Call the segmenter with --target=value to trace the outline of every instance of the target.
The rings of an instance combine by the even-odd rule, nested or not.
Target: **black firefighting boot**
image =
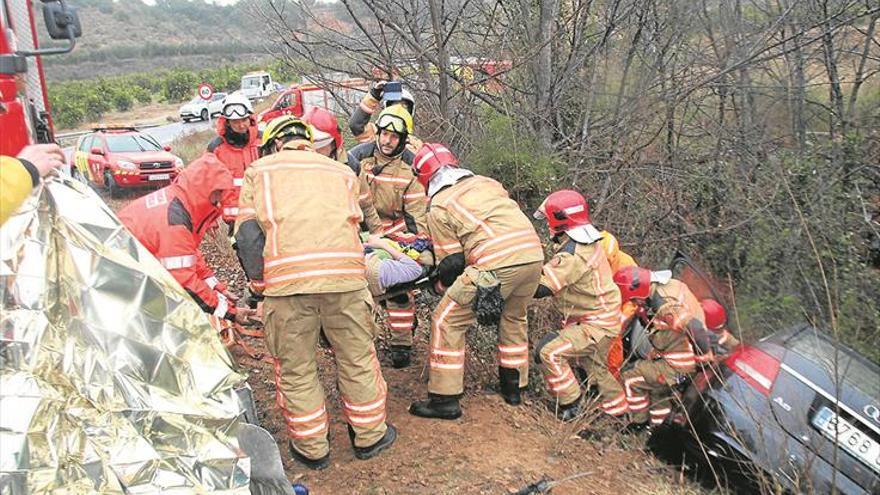
[[[459,403],[459,395],[444,395],[428,393],[428,400],[418,401],[412,402],[409,408],[409,413],[416,416],[427,418],[432,418],[448,420],[453,420],[461,417],[462,413]]]
[[[390,356],[392,363],[392,368],[399,369],[407,367],[411,364],[411,357],[412,347],[404,345],[390,345]]]
[[[626,435],[636,435],[646,431],[649,432],[651,431],[651,427],[650,422],[646,421],[644,422],[630,422],[623,428],[621,432]]]
[[[382,438],[372,445],[367,447],[358,447],[354,445],[355,437],[355,433],[352,427],[348,424],[348,433],[356,457],[361,460],[369,459],[377,455],[392,445],[397,440],[397,429],[392,425],[387,423],[387,429]]]
[[[555,412],[558,419],[564,422],[569,422],[575,420],[581,413],[582,398],[578,397],[574,402],[565,405],[559,404],[560,405],[553,404],[552,408]]]
[[[308,468],[314,470],[322,470],[328,467],[330,463],[330,455],[329,453],[323,457],[318,459],[310,459],[301,453],[294,447],[293,443],[289,441],[288,444],[291,457]]]
[[[521,396],[521,390],[519,386],[519,370],[498,366],[499,382],[499,390],[502,397],[506,403],[513,406],[517,406],[522,403]]]

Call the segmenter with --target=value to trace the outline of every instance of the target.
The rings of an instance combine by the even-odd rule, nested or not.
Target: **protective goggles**
[[[238,103],[232,103],[224,106],[222,112],[223,116],[229,119],[237,119],[244,118],[250,115],[250,111],[248,109],[244,104]]]
[[[376,125],[379,130],[384,130],[403,135],[407,134],[407,129],[405,121],[401,118],[393,115],[383,115],[377,120]]]

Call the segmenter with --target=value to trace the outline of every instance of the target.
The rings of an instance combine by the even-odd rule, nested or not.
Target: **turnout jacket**
[[[355,291],[366,287],[364,251],[359,236],[359,224],[363,217],[358,204],[359,180],[348,167],[313,151],[301,141],[290,141],[281,151],[257,160],[246,170],[235,231],[239,257],[253,288],[269,296]]]
[[[555,295],[559,309],[565,318],[563,326],[583,323],[605,330],[609,336],[617,336],[620,332],[620,319],[621,297],[619,289],[613,280],[613,274],[604,250],[600,243],[581,244],[565,236],[560,248],[543,268],[540,285],[547,287]]]
[[[476,175],[461,179],[457,183],[440,190],[431,198],[428,216],[428,230],[432,238],[436,260],[440,271],[440,281],[447,286],[463,271],[465,264],[480,269],[490,270],[541,261],[544,259],[541,243],[532,224],[499,182],[489,178]]]
[[[655,282],[651,284],[651,291],[646,303],[651,316],[650,323],[650,339],[655,351],[655,357],[664,359],[670,366],[683,372],[692,372],[697,362],[692,342],[697,345],[699,353],[709,350],[709,337],[705,328],[702,307],[687,285],[677,279],[671,279],[664,283]]]
[[[392,160],[382,163],[378,158],[379,153],[374,143],[367,143],[356,146],[348,152],[348,164],[359,177],[361,193],[359,199],[369,231],[386,235],[391,235],[404,233],[423,234],[427,232],[426,212],[428,199],[424,187],[417,181],[411,166],[414,155],[408,149]]]

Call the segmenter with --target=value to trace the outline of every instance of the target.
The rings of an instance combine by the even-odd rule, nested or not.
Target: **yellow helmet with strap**
[[[394,104],[384,109],[379,115],[376,121],[376,125],[379,130],[390,130],[394,132],[405,136],[413,133],[413,119],[411,115],[403,105]]]
[[[261,148],[266,147],[277,139],[281,139],[289,137],[298,137],[313,143],[313,135],[311,127],[300,119],[292,116],[282,116],[271,120],[266,126],[262,133]]]

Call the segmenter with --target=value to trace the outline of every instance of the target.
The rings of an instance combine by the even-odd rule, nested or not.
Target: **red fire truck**
[[[41,56],[71,52],[82,31],[76,9],[62,0],[42,0],[42,13],[50,39],[67,40],[67,45],[59,48],[40,48],[36,27],[35,2],[31,0],[0,0],[0,155],[14,156],[27,144],[52,142],[54,138],[42,65]]]

